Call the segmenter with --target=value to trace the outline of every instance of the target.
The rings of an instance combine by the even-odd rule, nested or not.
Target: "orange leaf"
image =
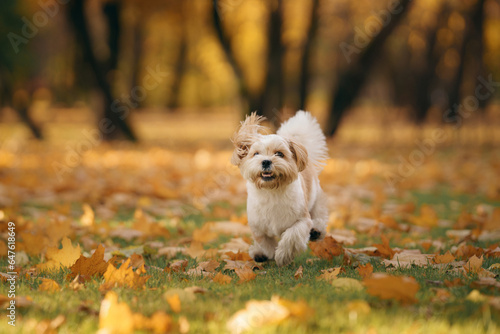
[[[363,283],[367,289],[367,292],[371,295],[376,296],[382,299],[394,299],[399,301],[404,304],[413,303],[417,302],[415,296],[419,289],[419,285],[413,277],[399,277],[381,273],[375,273],[369,278],[364,278]]]
[[[295,280],[296,279],[299,279],[303,277],[303,269],[302,264],[297,270],[294,275]]]
[[[309,246],[314,254],[319,257],[325,259],[331,260],[335,256],[343,254],[344,252],[342,245],[336,241],[333,237],[327,235],[323,240],[316,242],[310,242]]]
[[[224,253],[230,260],[237,261],[251,261],[253,260],[247,252],[243,252],[239,251],[236,253],[235,253],[231,251]]]
[[[128,259],[119,267],[121,268],[117,269],[111,264],[108,265],[108,268],[104,274],[105,283],[101,286],[104,291],[114,286],[128,287],[134,289],[145,288],[146,281],[151,277],[149,276],[142,276],[139,274],[140,270],[139,268],[135,273],[130,265],[130,259]]]
[[[214,276],[212,280],[217,283],[222,284],[227,284],[231,282],[232,281],[232,277],[225,275],[220,272]]]
[[[181,311],[181,302],[180,298],[178,294],[167,295],[166,298],[167,302],[171,308],[173,312],[178,313]]]
[[[448,280],[444,280],[444,284],[448,287],[452,287],[465,285],[461,278],[458,278],[458,277],[451,281]]]
[[[235,273],[237,274],[240,279],[238,282],[239,283],[243,283],[255,279],[257,275],[253,272],[253,270],[247,267],[239,269],[235,269]]]
[[[452,262],[456,259],[455,258],[449,251],[443,255],[436,255],[434,258],[434,262],[437,264],[443,264]]]
[[[366,278],[372,275],[373,271],[373,267],[371,263],[367,263],[366,265],[359,265],[357,269],[358,271],[358,272],[362,278]]]
[[[104,260],[104,247],[100,244],[92,256],[89,258],[84,257],[86,256],[81,255],[74,265],[70,267],[71,273],[67,275],[67,280],[73,280],[78,274],[80,277],[83,281],[87,281],[96,276],[102,276],[107,269],[107,264]]]
[[[42,278],[42,284],[39,285],[38,290],[39,291],[54,292],[58,292],[60,289],[60,287],[58,283],[51,279],[48,279]]]
[[[179,260],[172,263],[167,264],[167,265],[164,270],[166,272],[175,271],[173,272],[178,272],[185,271],[186,266],[187,268],[188,260]]]
[[[382,240],[382,244],[374,244],[373,246],[377,248],[377,250],[375,253],[376,256],[380,256],[385,258],[390,259],[393,257],[396,252],[391,249],[388,238],[382,234],[381,238]]]
[[[110,290],[106,295],[101,304],[99,315],[99,328],[111,333],[132,333],[134,329],[134,323],[133,314],[128,305],[122,302],[118,302],[118,297],[116,293]]]

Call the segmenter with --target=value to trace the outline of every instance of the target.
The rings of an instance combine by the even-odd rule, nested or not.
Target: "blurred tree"
[[[29,112],[31,103],[31,95],[28,89],[28,65],[31,54],[27,52],[20,53],[20,48],[25,46],[29,41],[22,35],[23,27],[22,15],[19,8],[19,2],[15,0],[3,0],[0,4],[0,30],[1,34],[0,45],[0,112],[2,107],[10,106],[17,114],[22,122],[28,127],[35,138],[38,139],[43,139],[42,129],[32,119]]]
[[[104,111],[102,116],[110,121],[114,127],[114,131],[102,131],[103,126],[99,126],[99,130],[102,132],[103,138],[107,140],[120,138],[122,136],[129,140],[136,141],[137,137],[132,129],[129,125],[126,118],[128,114],[121,114],[113,108],[114,102],[118,100],[113,96],[111,85],[108,78],[111,71],[116,70],[118,62],[119,56],[120,24],[120,14],[121,4],[117,2],[112,1],[104,3],[102,8],[108,30],[107,44],[109,49],[109,57],[105,60],[101,62],[95,54],[93,42],[89,30],[88,18],[86,16],[85,0],[74,0],[68,4],[69,18],[74,28],[76,44],[80,47],[85,60],[89,66],[91,71],[94,76],[96,85],[95,89],[101,93],[104,99]],[[106,126],[107,129],[112,126]]]
[[[397,26],[408,10],[409,6],[410,0],[403,0],[400,2],[401,10],[392,15],[389,22],[385,26],[381,27],[377,35],[372,38],[356,60],[352,61],[350,65],[346,66],[347,70],[343,71],[339,76],[337,86],[333,94],[333,100],[331,106],[328,120],[326,126],[326,134],[332,136],[335,134],[344,115],[359,93],[379,55],[385,42]]]

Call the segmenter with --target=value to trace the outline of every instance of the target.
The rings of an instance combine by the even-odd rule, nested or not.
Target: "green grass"
[[[120,300],[126,303],[132,311],[148,316],[161,309],[177,319],[182,315],[189,321],[191,333],[227,333],[226,321],[250,300],[268,300],[274,295],[293,301],[304,300],[314,311],[313,315],[306,319],[291,318],[279,324],[253,329],[257,333],[476,333],[498,333],[500,329],[500,310],[483,303],[466,300],[467,296],[473,289],[470,285],[476,278],[437,269],[416,267],[392,270],[390,274],[414,277],[421,287],[417,295],[418,302],[411,305],[403,305],[393,300],[381,300],[363,291],[335,289],[329,282],[315,279],[321,274],[321,270],[342,265],[342,256],[329,260],[305,261],[316,257],[309,251],[298,256],[292,264],[283,268],[277,268],[274,262],[265,263],[255,280],[240,284],[234,272],[223,271],[234,278],[230,284],[222,285],[212,282],[210,278],[192,277],[184,273],[166,273],[150,269],[148,273],[151,277],[148,281],[144,290],[133,290],[125,288],[115,288]],[[16,328],[9,327],[4,317],[0,324],[0,332],[19,333],[35,332],[37,323],[45,319],[53,319],[62,313],[67,319],[59,329],[59,333],[91,333],[98,330],[98,314],[103,295],[98,291],[103,279],[99,278],[86,283],[85,290],[74,291],[69,288],[69,282],[64,279],[69,270],[62,270],[56,273],[40,273],[39,277],[52,278],[61,285],[62,291],[54,293],[36,291],[42,280],[19,277],[16,296],[30,296],[33,300],[33,306],[18,309]],[[465,195],[457,196],[446,192],[434,193],[413,192],[410,197],[419,204],[430,203],[445,210],[439,211],[440,218],[449,219],[455,214],[447,205],[452,199],[463,203],[486,203],[485,199]],[[163,296],[167,290],[190,287],[199,286],[207,290],[207,294],[197,294],[194,301],[182,300],[182,311],[178,314],[173,313]],[[208,219],[201,215],[190,215],[180,224],[187,235]],[[359,300],[366,301],[371,307],[369,314],[350,312],[347,306],[350,302]],[[171,260],[151,254],[145,255],[146,265],[164,268]],[[355,247],[364,247],[380,241],[379,237],[361,235]],[[355,267],[344,265],[345,271],[338,276],[362,280]],[[452,296],[445,302],[434,301],[436,288],[447,289]],[[441,282],[461,276],[466,283],[462,286],[448,288]],[[371,258],[375,272],[389,272],[378,258]],[[436,228],[428,235],[435,239],[445,239],[445,228]],[[113,242],[121,247],[140,246],[140,242],[128,243],[116,237]],[[228,236],[222,236],[205,247],[213,248],[229,240]],[[491,296],[500,296],[500,290],[480,289],[481,293]],[[294,273],[301,264],[304,270],[302,279],[294,279]],[[132,213],[121,213],[116,222],[130,220]],[[482,267],[487,268],[499,259],[486,258]],[[43,260],[38,257],[32,257],[26,268]],[[188,269],[196,267],[197,261],[189,258]],[[0,293],[7,294],[7,284],[1,284]],[[0,265],[3,269],[7,265],[6,258],[1,258]],[[180,238],[172,228],[172,238]],[[390,246],[400,246],[396,240]]]

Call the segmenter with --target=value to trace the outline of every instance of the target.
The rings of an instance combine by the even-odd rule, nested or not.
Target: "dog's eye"
[[[259,152],[256,152],[255,151],[254,156],[259,155]]]
[[[275,153],[275,155],[280,157],[283,158],[284,156],[284,154],[283,153],[278,151],[278,152]]]

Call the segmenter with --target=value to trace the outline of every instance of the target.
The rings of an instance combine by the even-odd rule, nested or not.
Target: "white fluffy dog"
[[[325,197],[320,186],[318,176],[322,168],[321,162],[327,159],[327,150],[325,138],[316,119],[309,112],[298,111],[295,116],[286,121],[275,134],[266,135],[262,134],[263,127],[259,124],[265,119],[254,113],[247,117],[231,140],[235,147],[231,162],[240,168],[241,173],[247,181],[247,209],[248,221],[255,241],[249,252],[252,258],[259,263],[274,258],[278,266],[283,266],[292,262],[296,254],[305,250],[309,240],[321,239],[325,236],[328,217]]]

